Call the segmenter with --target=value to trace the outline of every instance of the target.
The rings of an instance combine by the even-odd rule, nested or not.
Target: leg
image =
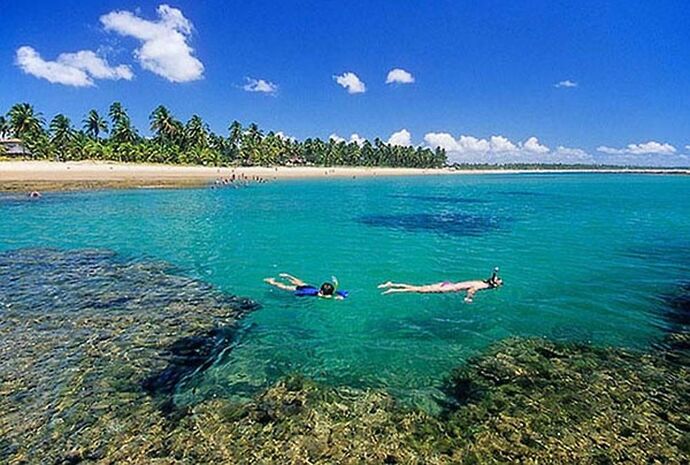
[[[263,281],[279,289],[291,292],[293,292],[296,290],[296,286],[293,286],[282,283],[277,281],[273,278],[267,278]]]
[[[396,293],[425,293],[426,286],[418,286],[405,285],[397,287],[390,287],[382,293],[384,295]]]
[[[402,288],[419,287],[414,285],[401,283],[394,283],[390,281],[389,281],[376,286],[380,289],[398,288]]]
[[[399,287],[390,287],[382,294],[398,293],[411,292],[424,294],[437,293],[449,293],[458,292],[468,289],[460,285],[451,285],[444,283],[438,283],[440,284],[435,284],[419,286],[405,285],[399,285]]]
[[[287,273],[282,273],[278,276],[285,279],[295,286],[304,286],[308,284],[306,283],[300,279]]]

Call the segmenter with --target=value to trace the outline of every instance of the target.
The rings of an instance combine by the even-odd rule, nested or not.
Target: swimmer
[[[282,278],[284,282],[279,281],[275,278],[267,278],[263,281],[279,289],[294,293],[297,296],[311,296],[323,298],[333,298],[338,300],[342,300],[348,296],[348,292],[337,289],[338,283],[337,279],[333,276],[333,282],[325,282],[318,288],[309,284],[298,278],[286,273],[281,273],[278,277]]]
[[[379,289],[386,289],[382,294],[403,293],[442,293],[467,292],[464,301],[471,304],[477,291],[497,288],[503,285],[503,281],[498,275],[498,268],[495,268],[491,277],[484,280],[475,280],[459,282],[451,282],[447,281],[435,284],[425,285],[414,285],[389,282],[384,283],[378,286]]]
[[[37,199],[42,197],[42,195],[37,191],[33,191],[28,194],[29,199],[30,198],[32,198]]]

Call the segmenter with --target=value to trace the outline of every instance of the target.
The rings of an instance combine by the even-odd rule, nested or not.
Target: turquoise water
[[[644,348],[661,340],[664,333],[663,297],[685,279],[690,268],[690,177],[679,176],[534,174],[292,181],[253,186],[243,189],[139,190],[49,194],[38,202],[12,196],[0,197],[0,250],[40,246],[74,249],[105,247],[126,257],[162,259],[176,266],[182,274],[204,280],[228,292],[253,297],[264,307],[246,318],[246,329],[234,350],[202,374],[179,388],[177,402],[186,403],[205,396],[246,396],[286,373],[301,373],[332,384],[387,388],[402,398],[424,401],[438,394],[438,388],[451,369],[492,342],[512,335],[535,336]],[[500,290],[479,293],[471,306],[455,295],[380,295],[375,285],[388,280],[418,283],[484,278],[499,265],[506,285]],[[352,296],[344,302],[299,298],[267,287],[261,279],[286,271],[317,284],[335,274]]]

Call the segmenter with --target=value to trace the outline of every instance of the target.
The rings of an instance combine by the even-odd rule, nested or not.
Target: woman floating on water
[[[458,282],[454,283],[447,281],[435,284],[425,285],[415,285],[394,283],[389,281],[378,286],[379,289],[387,289],[382,294],[403,293],[442,293],[461,292],[466,291],[466,296],[464,300],[467,303],[471,303],[476,292],[482,290],[498,288],[503,285],[503,281],[498,275],[498,268],[495,268],[491,277],[485,280],[477,280]]]
[[[305,282],[298,278],[286,273],[282,273],[278,276],[289,282],[289,284],[279,281],[275,278],[267,278],[263,281],[279,289],[292,292],[297,296],[308,296],[324,298],[333,298],[341,300],[348,296],[348,291],[337,290],[338,282],[336,278],[332,277],[333,282],[325,282],[318,288]]]

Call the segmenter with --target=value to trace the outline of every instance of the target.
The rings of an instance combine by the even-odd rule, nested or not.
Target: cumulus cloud
[[[388,144],[396,146],[411,146],[412,144],[411,138],[411,134],[407,129],[402,129],[399,131],[395,132],[390,136],[388,140]]]
[[[551,150],[546,146],[541,144],[537,138],[537,137],[532,136],[525,141],[522,145],[523,149],[529,152],[534,153],[547,153]]]
[[[564,80],[554,84],[554,87],[559,88],[573,88],[578,87],[578,83],[574,81],[570,80]]]
[[[431,148],[441,147],[445,149],[451,162],[470,163],[488,163],[492,164],[509,163],[595,163],[594,158],[585,151],[581,149],[559,146],[553,150],[541,143],[537,137],[532,136],[522,142],[514,142],[502,135],[495,135],[485,139],[463,134],[457,138],[446,132],[429,132],[424,137],[425,144]]]
[[[366,138],[362,137],[356,133],[352,133],[350,137],[350,142],[353,142],[361,146],[362,145],[366,142]]]
[[[450,152],[456,152],[466,154],[515,153],[525,152],[538,154],[549,153],[549,148],[541,144],[535,136],[529,138],[523,143],[514,143],[504,136],[499,135],[490,137],[489,139],[483,139],[472,136],[462,135],[456,140],[451,134],[445,133],[432,133],[425,134],[424,141],[431,147],[439,146]]]
[[[349,94],[365,93],[366,89],[366,86],[355,73],[351,72],[346,72],[341,75],[333,76],[334,80],[341,86],[346,89]]]
[[[587,164],[659,167],[690,166],[690,156],[678,153],[672,145],[652,141],[639,144],[631,144],[624,148],[619,149],[602,146],[597,149],[601,153],[594,155],[582,149],[559,145],[554,150],[541,143],[537,137],[530,137],[522,142],[513,142],[500,134],[485,139],[467,135],[462,135],[457,138],[447,132],[429,132],[424,137],[426,147],[433,148],[440,147],[446,150],[450,163],[475,163],[498,164],[512,163],[573,164]]]
[[[256,79],[248,77],[246,79],[247,83],[242,87],[245,91],[250,92],[257,92],[270,94],[274,94],[278,91],[278,86],[272,82],[261,79]]]
[[[121,79],[130,80],[134,77],[131,69],[125,65],[111,66],[104,58],[89,50],[84,50],[73,53],[64,53],[59,55],[55,61],[44,60],[37,51],[29,46],[23,46],[16,50],[16,64],[26,73],[53,83],[79,87],[94,86],[94,79],[102,79],[117,80]]]
[[[676,153],[677,149],[672,145],[668,143],[661,143],[654,141],[649,141],[649,142],[637,144],[630,144],[623,148],[614,148],[606,146],[601,146],[596,149],[601,153],[621,155],[619,154],[626,154],[639,155],[648,154],[671,155]]]
[[[166,4],[162,4],[156,9],[159,17],[156,21],[144,19],[129,11],[114,11],[100,17],[101,22],[106,30],[134,38],[141,41],[141,46],[133,52],[142,67],[172,82],[186,82],[201,79],[204,71],[204,66],[193,54],[194,50],[188,43],[193,28],[192,24],[179,9],[173,8]]]
[[[344,142],[353,143],[353,142],[359,145],[363,145],[366,140],[365,138],[356,133],[351,134],[350,138],[346,139],[342,137],[335,133],[332,133],[329,137],[329,139],[337,143]]]
[[[395,83],[404,84],[410,84],[415,82],[414,76],[409,72],[403,69],[396,68],[389,71],[386,80],[386,84],[391,84]]]

